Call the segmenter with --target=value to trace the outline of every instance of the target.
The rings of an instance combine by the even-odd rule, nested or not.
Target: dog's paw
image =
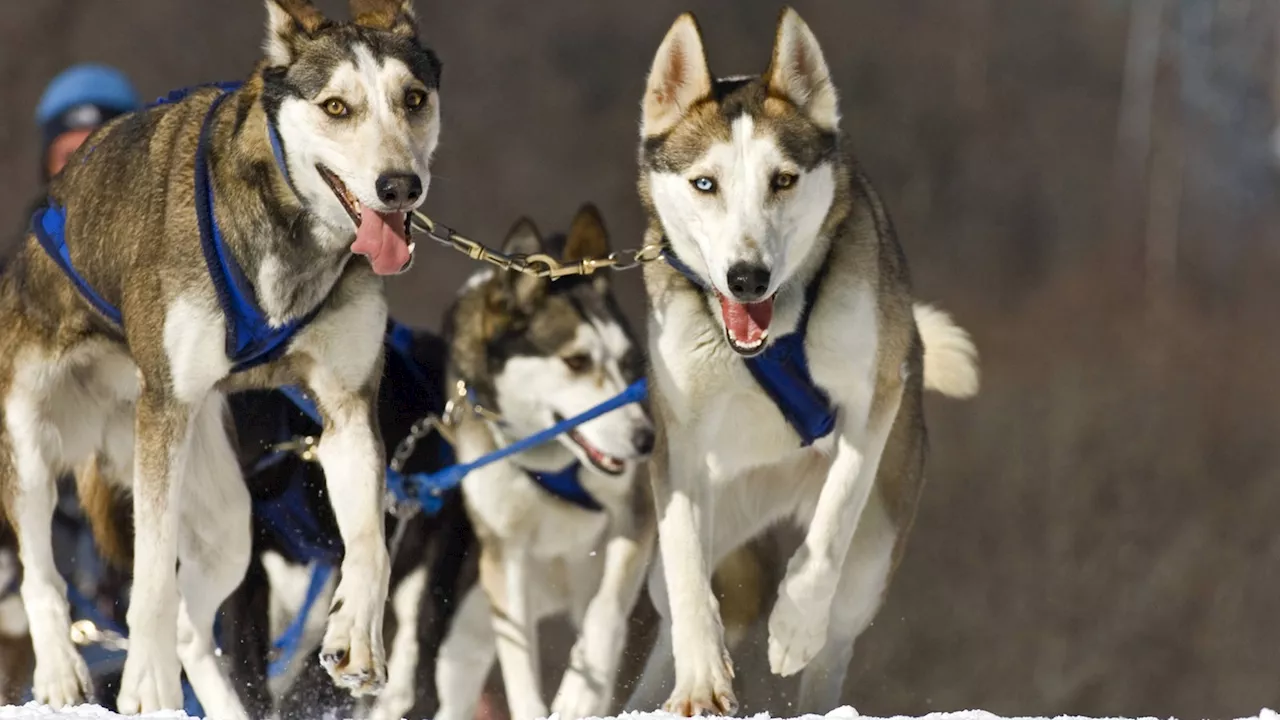
[[[132,715],[182,709],[184,704],[180,678],[181,671],[175,648],[171,657],[162,657],[158,654],[143,651],[139,644],[133,644],[127,655],[116,705],[121,714]]]
[[[571,666],[564,676],[551,707],[551,712],[558,715],[560,720],[579,720],[584,718],[605,716],[608,712],[612,688],[607,691],[602,681],[592,677],[588,672]]]
[[[824,592],[816,588],[815,584],[804,579],[788,577],[780,587],[778,597],[769,620],[769,659],[772,673],[785,677],[793,675],[803,669],[822,649],[826,642],[830,613],[830,601],[822,599]]]
[[[385,692],[379,695],[366,716],[366,720],[403,720],[412,708],[414,701],[412,690],[388,686]]]
[[[693,667],[691,673],[683,674],[677,668],[677,682],[674,690],[662,709],[677,716],[690,717],[704,715],[731,716],[737,711],[738,705],[732,686],[733,671],[730,659],[726,651],[718,661],[712,661]]]
[[[92,699],[93,693],[92,679],[85,661],[73,646],[68,645],[40,655],[34,671],[32,694],[36,702],[58,709],[81,704]]]
[[[336,685],[347,690],[354,696],[375,695],[381,691],[386,681],[386,662],[381,641],[380,618],[377,613],[356,613],[352,607],[353,603],[344,603],[340,600],[335,603],[335,610],[331,612],[320,652],[320,661]]]

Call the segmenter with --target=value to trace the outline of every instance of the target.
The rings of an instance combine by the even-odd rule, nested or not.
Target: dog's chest
[[[519,547],[532,556],[544,560],[585,554],[598,545],[609,525],[609,513],[582,509],[552,496],[537,484],[525,471],[510,463],[499,462],[471,473],[463,483],[468,505],[475,519],[503,542]]]
[[[651,325],[651,343],[657,388],[668,411],[669,436],[687,440],[677,444],[715,480],[729,477],[748,469],[776,464],[791,454],[805,450],[796,427],[748,368],[747,361],[731,350],[715,317],[694,303],[686,301],[664,307],[662,322]],[[811,448],[827,453],[833,446],[833,437],[849,410],[863,415],[875,387],[878,340],[875,295],[864,284],[854,283],[849,287],[831,289],[814,309],[803,337],[804,361],[813,388],[824,394],[836,419],[834,430],[814,442]],[[784,337],[796,327],[788,320],[778,338]]]

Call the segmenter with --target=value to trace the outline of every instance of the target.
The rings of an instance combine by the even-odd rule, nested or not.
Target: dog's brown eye
[[[411,89],[405,92],[404,103],[407,109],[411,111],[415,111],[420,109],[425,105],[427,97],[423,91],[415,89]]]
[[[795,174],[786,172],[778,172],[773,177],[771,184],[774,191],[784,190],[792,187],[798,179]]]
[[[561,358],[570,371],[577,373],[583,372],[590,366],[591,360],[590,356],[584,353],[579,353]]]
[[[326,113],[332,117],[343,117],[349,114],[349,109],[345,102],[337,98],[332,98],[325,101],[322,106]]]

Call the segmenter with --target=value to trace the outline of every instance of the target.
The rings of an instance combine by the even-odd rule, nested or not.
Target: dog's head
[[[643,354],[613,296],[607,275],[563,278],[553,282],[512,272],[483,270],[465,286],[452,317],[449,331],[454,370],[482,394],[481,400],[496,406],[511,437],[525,437],[590,409],[614,396],[644,374]],[[606,474],[618,475],[652,450],[654,434],[651,423],[643,407],[634,403],[601,416],[560,437],[560,442],[583,462]],[[531,221],[523,218],[509,232],[504,248],[505,253],[557,253],[567,262],[607,255],[610,247],[602,220],[593,205],[581,207],[567,236],[544,239]]]
[[[422,204],[431,180],[429,165],[440,134],[439,82],[441,66],[437,57],[418,40],[410,0],[351,0],[352,22],[335,22],[326,18],[306,0],[266,0],[268,15],[262,104],[281,141],[291,183],[308,209],[344,244],[355,234],[352,252],[367,255],[377,273],[399,272],[410,260],[405,214]]]
[[[641,195],[651,214],[657,218],[674,253],[716,292],[729,344],[744,356],[760,352],[766,343],[774,296],[811,256],[833,206],[840,174],[837,95],[818,42],[800,16],[788,8],[779,19],[770,67],[762,76],[714,79],[707,64],[698,25],[691,14],[680,15],[663,40],[650,71],[642,107]]]

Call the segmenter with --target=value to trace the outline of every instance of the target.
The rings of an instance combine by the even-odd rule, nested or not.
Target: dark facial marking
[[[822,130],[809,121],[797,107],[787,100],[769,94],[765,80],[758,77],[714,81],[711,96],[688,111],[684,120],[665,134],[645,139],[642,150],[646,166],[660,172],[682,173],[704,156],[708,147],[715,142],[728,142],[732,135],[732,123],[744,114],[753,118],[757,127],[770,130],[777,140],[780,150],[789,160],[805,170],[811,170],[822,163],[836,159],[838,152],[838,139],[835,133]]]

